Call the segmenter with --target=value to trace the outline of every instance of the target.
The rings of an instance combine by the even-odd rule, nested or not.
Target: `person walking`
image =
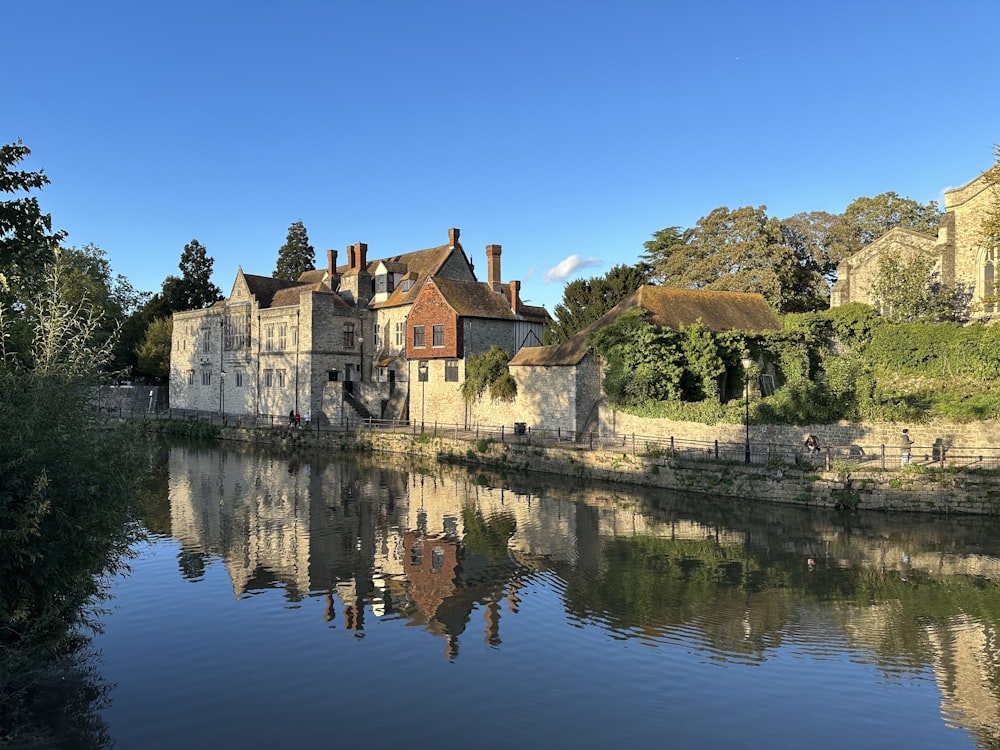
[[[904,428],[902,431],[900,447],[901,449],[901,467],[911,464],[911,449],[913,442],[908,432],[908,429]]]

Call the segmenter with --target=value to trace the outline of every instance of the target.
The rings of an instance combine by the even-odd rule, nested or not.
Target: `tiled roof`
[[[540,365],[561,366],[578,364],[590,348],[589,341],[590,334],[616,321],[628,310],[635,307],[641,307],[650,313],[649,322],[661,327],[679,330],[681,326],[689,326],[699,320],[712,331],[720,332],[734,330],[752,332],[780,330],[781,324],[761,295],[718,291],[706,291],[650,286],[642,286],[596,321],[563,344],[538,347],[522,347],[510,361],[510,365]]]
[[[255,297],[260,307],[264,309],[272,307],[294,305],[299,303],[299,296],[302,292],[311,291],[321,292],[332,294],[328,285],[322,282],[304,283],[248,274],[244,274],[248,289]],[[338,296],[339,304],[346,305]]]
[[[405,291],[402,284],[397,285],[385,301],[371,305],[377,308],[411,304],[415,299],[422,285],[422,281],[436,273],[445,264],[454,248],[450,244],[403,254],[368,262],[367,266],[369,273],[374,272],[379,263],[391,264],[401,272],[405,269],[408,277],[417,282]]]
[[[280,290],[275,293],[272,299],[271,307],[296,305],[300,303],[300,295],[305,292],[318,292],[328,294],[333,294],[328,285],[322,282],[307,284],[298,284],[297,286]],[[340,307],[350,307],[342,299],[339,295],[334,295],[334,305]]]
[[[516,318],[504,296],[493,291],[488,284],[479,282],[459,281],[442,278],[434,278],[433,282],[445,300],[460,317],[472,317],[490,319],[515,320]]]
[[[250,292],[256,299],[261,308],[266,308],[271,306],[274,295],[280,290],[298,286],[299,281],[290,281],[268,277],[248,274],[244,274],[244,278]]]
[[[629,308],[639,306],[650,312],[650,322],[661,327],[679,330],[681,326],[688,326],[699,320],[709,329],[716,332],[734,330],[757,332],[782,329],[776,316],[760,294],[753,294],[719,291],[707,291],[651,286],[643,286],[613,308],[597,322],[609,318],[603,325],[616,319]]]

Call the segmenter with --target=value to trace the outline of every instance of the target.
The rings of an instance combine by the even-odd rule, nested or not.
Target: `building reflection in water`
[[[790,638],[803,618],[813,617],[809,601],[836,601],[819,628],[811,621],[814,640],[846,643],[865,652],[889,675],[932,668],[942,693],[944,715],[988,743],[1000,740],[1000,660],[995,607],[1000,579],[1000,536],[993,520],[843,514],[668,495],[611,487],[581,487],[564,480],[492,479],[458,469],[395,467],[312,456],[288,460],[246,452],[176,447],[169,454],[171,531],[182,547],[178,563],[185,578],[198,582],[213,559],[223,561],[237,598],[268,588],[282,588],[289,603],[310,596],[324,597],[323,619],[363,638],[367,617],[404,619],[440,639],[447,659],[455,658],[475,616],[483,642],[501,649],[503,615],[515,616],[534,576],[558,576],[568,617],[607,626],[617,637],[642,638],[651,643],[683,636],[715,659],[758,662]],[[930,591],[937,606],[925,617],[921,608]],[[962,611],[968,601],[982,601],[981,611]]]

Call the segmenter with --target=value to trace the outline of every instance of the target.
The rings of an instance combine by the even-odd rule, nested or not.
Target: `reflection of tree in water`
[[[505,513],[498,513],[485,518],[480,510],[471,505],[465,505],[462,509],[462,518],[465,529],[464,544],[468,553],[484,555],[491,564],[509,556],[508,545],[517,528],[516,520],[513,514]]]
[[[95,666],[98,657],[87,648],[87,638],[79,637],[66,652],[44,668],[33,668],[18,674],[18,679],[5,687],[21,693],[23,700],[14,715],[0,716],[0,746],[5,746],[6,730],[14,726],[18,733],[16,747],[22,750],[39,750],[56,747],[84,750],[109,748],[113,745],[106,722],[98,712],[110,704],[109,694],[112,686],[103,680]]]
[[[201,551],[182,547],[177,556],[179,571],[184,579],[193,582],[198,582],[204,579],[207,563],[207,555]]]

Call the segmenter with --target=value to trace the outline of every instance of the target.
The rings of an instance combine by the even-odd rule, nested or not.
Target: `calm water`
[[[152,539],[140,547],[131,577],[116,582],[99,647],[99,671],[110,685],[110,704],[100,712],[118,748],[510,747],[843,748],[959,748],[1000,746],[1000,530],[995,520],[847,515],[576,483],[556,478],[499,477],[432,465],[421,469],[376,458],[364,463],[312,454],[283,458],[221,448],[164,448],[160,489],[146,516]]]

